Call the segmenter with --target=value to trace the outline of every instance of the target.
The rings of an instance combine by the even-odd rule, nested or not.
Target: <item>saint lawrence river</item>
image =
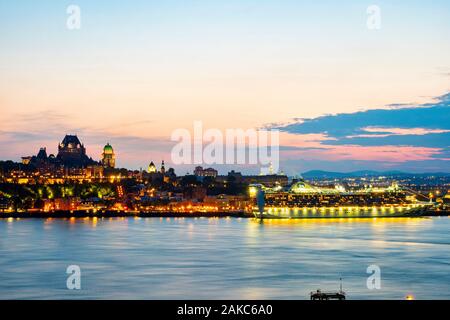
[[[316,289],[338,291],[341,276],[348,299],[404,299],[407,294],[419,299],[450,299],[450,217],[417,219],[333,220],[268,221],[262,223],[254,219],[165,218],[31,219],[0,219],[0,299],[309,299],[309,293]],[[81,271],[81,290],[67,290],[67,267],[71,265],[78,265]],[[381,271],[381,288],[369,290],[367,267],[377,265]]]

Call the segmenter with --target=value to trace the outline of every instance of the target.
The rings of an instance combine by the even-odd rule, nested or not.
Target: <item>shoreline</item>
[[[112,211],[97,212],[95,213],[84,211],[76,211],[72,212],[68,211],[58,211],[54,212],[24,212],[0,213],[0,219],[5,218],[43,218],[41,219],[50,218],[62,219],[71,218],[124,218],[128,217],[135,218],[133,217],[150,218],[202,218],[200,217],[209,218],[225,218],[229,217],[236,218],[254,218],[253,214],[241,212],[235,212],[231,213],[227,212],[215,212],[211,213],[199,212],[188,213],[166,212],[134,212]]]
[[[33,219],[31,218],[42,219],[53,218],[57,219],[78,218],[132,218],[136,217],[145,218],[255,218],[254,214],[242,212],[215,212],[211,213],[199,212],[186,213],[168,212],[134,212],[112,211],[97,212],[77,211],[72,212],[68,211],[58,211],[54,212],[16,212],[0,213],[0,219],[16,218]],[[414,218],[437,217],[450,217],[450,211],[435,211],[419,215],[401,216],[403,218]],[[305,218],[287,219],[278,219],[281,220],[297,220],[330,219],[337,218],[335,217],[303,217]],[[360,217],[367,219],[374,219],[378,217]],[[400,216],[393,216],[391,217],[382,217],[385,218],[397,218]],[[340,219],[352,219],[343,217]]]

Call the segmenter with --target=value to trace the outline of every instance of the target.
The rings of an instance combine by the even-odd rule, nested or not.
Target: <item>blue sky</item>
[[[304,154],[287,154],[281,167],[291,174],[311,169],[325,169],[337,171],[392,168],[419,171],[448,171],[448,125],[445,102],[436,100],[450,92],[450,3],[446,1],[301,1],[297,0],[163,1],[0,1],[0,108],[3,126],[0,130],[0,158],[17,160],[44,145],[52,152],[66,133],[77,133],[86,144],[93,157],[98,158],[104,143],[111,142],[117,151],[119,165],[134,168],[145,167],[150,161],[164,158],[170,165],[170,134],[178,128],[191,128],[194,121],[201,120],[206,128],[253,128],[274,124],[291,124],[283,129],[289,143],[282,141],[284,151],[303,148]],[[67,7],[72,3],[81,8],[81,30],[66,29]],[[381,30],[367,29],[367,7],[376,4],[381,10]],[[300,125],[295,119],[310,119]],[[432,107],[424,116],[426,104]],[[415,109],[381,111],[400,108]],[[397,158],[394,146],[399,146]]]

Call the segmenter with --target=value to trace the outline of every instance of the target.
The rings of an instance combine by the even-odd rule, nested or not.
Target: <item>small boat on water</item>
[[[423,216],[435,203],[419,200],[420,195],[411,190],[399,187],[395,182],[390,187],[382,188],[367,187],[360,189],[347,190],[340,185],[333,188],[324,188],[313,186],[302,180],[292,185],[287,191],[280,188],[266,188],[261,185],[250,185],[250,193],[256,201],[253,211],[254,216],[261,219],[294,219],[317,218],[366,218],[389,217],[406,217]]]
[[[324,292],[319,289],[317,291],[313,292],[310,293],[310,300],[346,300],[346,293],[343,291],[342,286],[342,277],[340,280],[340,287],[339,291],[335,292]]]
[[[311,292],[310,295],[310,300],[346,300],[346,296],[345,292],[340,291],[338,292],[323,292],[319,289],[315,292]]]

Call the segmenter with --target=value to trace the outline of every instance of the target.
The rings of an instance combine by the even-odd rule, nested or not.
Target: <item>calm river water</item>
[[[83,219],[0,219],[0,299],[308,299],[310,291],[320,288],[324,290],[338,290],[340,277],[349,299],[402,299],[409,293],[419,299],[450,298],[450,217],[416,219],[266,221],[262,223],[252,219],[193,219],[127,218]],[[66,267],[77,264],[81,270],[81,290],[68,290],[66,286]],[[381,269],[381,289],[369,290],[367,286],[367,267],[375,264]]]

